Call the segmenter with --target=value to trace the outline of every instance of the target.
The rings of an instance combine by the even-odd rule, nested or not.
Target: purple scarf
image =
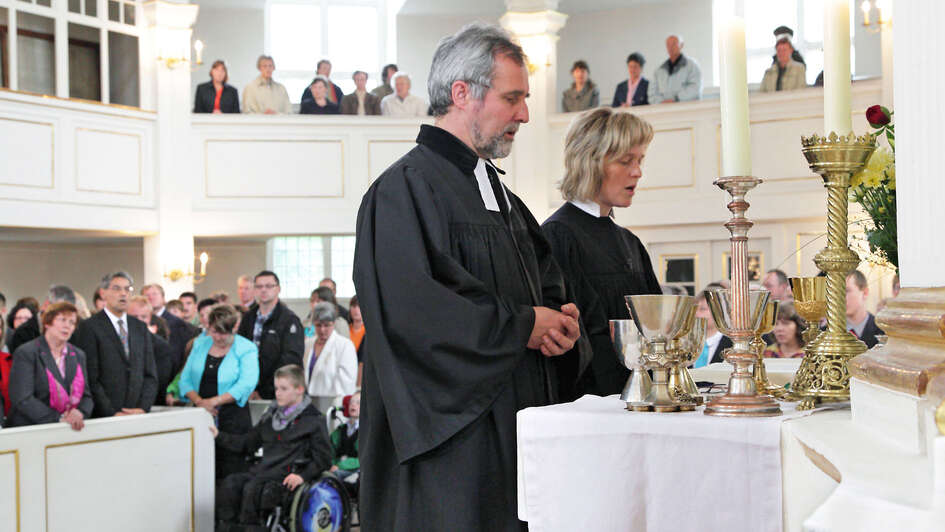
[[[77,364],[76,373],[72,381],[69,393],[55,377],[49,368],[46,369],[50,396],[50,407],[62,414],[69,410],[78,406],[83,396],[85,381],[81,365]],[[75,352],[69,349],[67,344],[63,349],[63,362],[60,368],[60,372],[64,376],[67,365],[65,357],[76,357]]]

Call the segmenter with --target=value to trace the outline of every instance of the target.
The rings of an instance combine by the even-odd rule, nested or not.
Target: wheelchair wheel
[[[321,478],[314,482],[305,484],[297,490],[292,499],[289,518],[289,532],[348,532],[350,528],[351,512],[352,505],[344,485],[335,477],[328,473],[324,473]]]

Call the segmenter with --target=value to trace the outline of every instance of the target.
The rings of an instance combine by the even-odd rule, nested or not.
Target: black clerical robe
[[[554,362],[526,347],[534,322],[534,305],[558,308],[565,302],[563,279],[537,224],[522,202],[509,192],[511,231],[502,214],[486,209],[473,173],[479,157],[456,138],[441,128],[424,125],[418,137],[418,146],[390,167],[365,194],[358,216],[354,279],[369,339],[365,344],[360,440],[362,475],[359,505],[362,529],[384,531],[446,530],[459,532],[519,530],[516,503],[516,412],[522,408],[551,404],[556,397]]]
[[[542,224],[542,232],[549,242],[567,281],[569,292],[578,306],[594,353],[590,370],[585,372],[578,383],[575,395],[579,396],[588,393],[605,396],[621,392],[630,372],[619,362],[609,334],[609,319],[630,319],[624,295],[659,294],[661,290],[648,254],[639,238],[627,229],[619,226],[608,217],[593,216],[568,201]]]

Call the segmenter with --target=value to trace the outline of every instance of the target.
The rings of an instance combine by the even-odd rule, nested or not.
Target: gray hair
[[[452,84],[457,81],[463,81],[469,84],[472,97],[477,100],[482,100],[487,89],[491,87],[494,70],[495,57],[505,55],[519,65],[524,65],[526,60],[525,54],[520,46],[512,41],[508,33],[498,27],[477,22],[465,26],[458,32],[441,40],[434,54],[428,81],[428,90],[430,103],[434,116],[439,117],[445,115],[453,104],[452,95]]]
[[[259,68],[262,62],[262,61],[267,60],[271,61],[273,65],[273,68],[275,68],[275,63],[273,57],[269,55],[263,54],[258,57],[256,65],[257,65],[257,69]]]
[[[102,279],[100,286],[101,289],[106,290],[109,288],[111,281],[117,278],[122,278],[127,280],[131,286],[132,285],[135,284],[131,275],[124,271],[117,271],[117,272],[106,274]]]
[[[332,303],[323,301],[315,305],[312,312],[312,323],[327,322],[334,322],[337,318],[335,307]]]
[[[397,71],[390,79],[390,83],[393,85],[397,79],[401,78],[405,78],[409,82],[411,81],[408,73],[404,71]]]
[[[76,296],[74,292],[70,287],[63,285],[51,285],[48,294],[48,299],[50,303],[54,303],[64,301],[66,301],[74,305],[76,302]]]

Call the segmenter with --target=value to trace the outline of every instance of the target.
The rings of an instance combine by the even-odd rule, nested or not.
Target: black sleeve
[[[101,376],[101,354],[97,336],[94,331],[93,319],[89,318],[80,324],[80,333],[77,339],[77,346],[85,353],[88,373],[88,379],[94,404],[94,411],[98,416],[105,417],[114,415],[115,410],[100,380]]]
[[[195,93],[195,97],[193,113],[207,113],[211,110],[207,110],[203,104],[202,100],[201,95],[203,84],[197,86]]]
[[[302,366],[304,347],[304,330],[298,317],[294,313],[289,315],[288,323],[282,332],[281,337],[281,345],[279,362],[276,368],[292,364]]]
[[[221,106],[221,111],[225,113],[240,113],[238,92],[237,89],[231,86],[227,85],[224,90],[224,93],[228,93],[230,96],[225,107]]]
[[[619,83],[615,89],[615,90],[611,106],[615,108],[620,107],[623,102],[619,101],[620,88],[621,86]],[[632,96],[628,94],[625,98],[629,98]],[[629,91],[629,83],[628,85],[628,93]]]
[[[260,423],[257,423],[249,432],[241,434],[226,433],[221,431],[216,438],[216,443],[223,448],[232,452],[247,455],[254,453],[262,444],[262,439],[259,430]],[[268,418],[264,418],[261,421],[269,422]]]
[[[332,450],[324,416],[318,415],[316,425],[311,433],[309,455],[310,460],[306,466],[299,474],[306,482],[316,479],[323,471],[327,471],[332,466]]]
[[[48,405],[43,403],[36,397],[34,388],[36,379],[35,371],[36,361],[34,352],[29,352],[25,349],[21,349],[14,354],[9,383],[9,394],[11,402],[17,413],[29,420],[30,424],[55,423],[59,420],[60,414]]]
[[[87,360],[86,355],[79,350],[78,357],[78,364],[82,371],[85,379],[85,383],[83,396],[77,408],[81,411],[84,417],[88,418],[91,416],[94,405],[93,399],[87,376]]]
[[[154,344],[149,330],[142,324],[142,328],[145,339],[144,362],[144,374],[141,391],[138,400],[137,407],[148,413],[154,402],[158,388],[158,378],[155,361]]]
[[[644,273],[645,279],[649,294],[653,294],[657,295],[663,293],[657,277],[654,272],[651,259],[643,243],[637,237],[637,243],[643,263]]]
[[[39,335],[38,322],[38,318],[34,316],[31,320],[26,322],[14,330],[14,333],[9,346],[9,352],[13,353],[22,345],[38,337]]]

